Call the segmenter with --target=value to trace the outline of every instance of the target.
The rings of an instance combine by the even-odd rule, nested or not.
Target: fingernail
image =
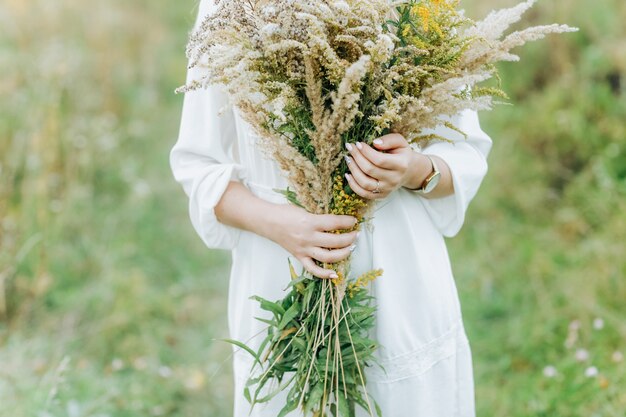
[[[345,158],[347,164],[350,164],[351,163],[351,159],[350,157],[346,155]]]
[[[361,142],[357,142],[356,145],[358,149],[362,149],[363,147],[363,146]]]
[[[333,273],[330,274],[330,278],[334,279],[338,278],[338,275],[337,274],[333,272]]]
[[[355,247],[356,249],[356,244],[354,244],[349,247],[350,252],[354,251]]]
[[[350,151],[352,150],[352,145],[349,143],[347,141],[345,145],[347,150]]]
[[[372,142],[377,145],[381,145],[383,144],[383,140],[381,139],[376,139]]]
[[[360,235],[360,231],[358,231],[356,235],[356,239],[358,239]]]
[[[352,180],[351,179],[349,174],[347,173],[346,172],[345,176],[348,181]]]

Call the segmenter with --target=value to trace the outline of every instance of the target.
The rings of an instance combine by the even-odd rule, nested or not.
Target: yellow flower
[[[382,269],[376,269],[367,272],[358,277],[355,281],[350,283],[347,288],[350,298],[354,295],[359,288],[364,287],[370,282],[374,280],[382,275],[383,271]]]
[[[342,175],[337,174],[334,178],[333,191],[333,206],[332,204],[331,214],[342,215],[347,215],[355,217],[360,222],[363,217],[363,212],[367,205],[367,201],[356,194],[350,195],[344,191],[344,181]],[[335,231],[338,233],[341,231]]]
[[[436,15],[438,15],[440,12],[441,6],[446,2],[443,0],[431,0],[431,1],[433,5],[433,10]]]
[[[422,24],[422,29],[426,32],[428,32],[430,27],[431,18],[431,14],[430,9],[423,5],[419,5],[417,8],[417,15],[420,19]]]
[[[336,286],[340,285],[343,281],[345,277],[344,276],[343,272],[340,271],[336,271],[338,278],[331,279],[331,282]]]
[[[402,35],[403,37],[407,37],[410,33],[411,29],[410,25],[405,25],[403,26]]]

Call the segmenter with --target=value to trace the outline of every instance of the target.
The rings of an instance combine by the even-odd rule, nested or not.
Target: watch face
[[[441,176],[441,172],[437,172],[426,185],[423,191],[427,193],[432,191],[437,185],[439,181]]]

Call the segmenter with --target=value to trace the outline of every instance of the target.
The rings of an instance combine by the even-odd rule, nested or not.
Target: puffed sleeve
[[[237,243],[241,230],[222,223],[217,220],[214,210],[230,181],[245,181],[246,175],[244,167],[233,158],[233,148],[237,139],[236,123],[232,106],[228,105],[222,113],[218,114],[223,107],[227,105],[227,95],[216,84],[205,89],[201,89],[185,93],[184,98],[178,138],[169,155],[170,164],[175,180],[181,185],[189,199],[189,213],[192,225],[203,241],[209,248],[222,249],[232,249]],[[197,27],[202,18],[213,9],[209,0],[202,0],[195,26]],[[199,78],[203,70],[202,67],[195,67],[187,71],[187,82]]]
[[[492,139],[481,129],[477,112],[473,110],[465,110],[455,117],[449,119],[452,124],[468,135],[466,138],[458,132],[443,126],[437,129],[436,133],[453,140],[453,143],[441,141],[434,141],[422,149],[422,153],[438,156],[446,162],[450,169],[455,193],[444,197],[436,198],[427,198],[418,194],[428,214],[439,231],[446,237],[453,237],[459,232],[464,222],[466,212],[470,203],[476,194],[488,170],[487,158],[492,146]]]

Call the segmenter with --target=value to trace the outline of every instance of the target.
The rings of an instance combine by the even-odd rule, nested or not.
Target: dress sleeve
[[[189,213],[192,225],[203,241],[209,248],[222,249],[232,249],[237,243],[241,230],[217,221],[214,209],[231,180],[243,182],[247,175],[244,167],[233,158],[233,147],[237,139],[237,133],[233,107],[228,105],[226,93],[222,91],[220,86],[212,85],[205,89],[200,89],[185,93],[184,97],[178,138],[169,155],[170,166],[175,179],[183,188],[189,199]],[[197,27],[203,17],[212,10],[209,0],[202,0],[195,26]],[[187,82],[201,77],[203,69],[200,65],[187,71]]]
[[[471,201],[476,194],[488,170],[487,158],[492,146],[492,139],[481,129],[477,112],[473,110],[464,110],[449,121],[467,135],[467,139],[457,131],[445,127],[438,128],[436,133],[453,140],[453,143],[441,141],[432,142],[420,151],[424,154],[436,155],[445,161],[450,168],[454,190],[453,194],[438,198],[427,198],[418,194],[428,214],[439,231],[446,237],[453,237],[459,232],[464,222],[466,212]]]

